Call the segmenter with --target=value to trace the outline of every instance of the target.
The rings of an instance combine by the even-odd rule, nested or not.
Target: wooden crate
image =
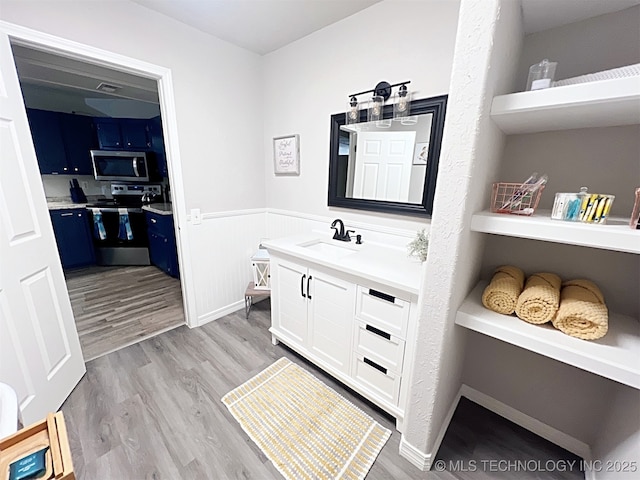
[[[66,427],[62,412],[51,413],[43,420],[23,429],[0,441],[0,480],[9,480],[9,465],[15,461],[48,446],[46,457],[47,473],[40,479],[75,480],[72,461]]]

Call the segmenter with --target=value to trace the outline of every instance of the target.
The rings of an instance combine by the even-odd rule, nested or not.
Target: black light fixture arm
[[[353,99],[355,97],[368,93],[373,93],[378,96],[382,96],[386,101],[391,95],[391,91],[393,87],[400,86],[404,86],[412,82],[406,81],[397,83],[392,85],[387,82],[383,81],[378,83],[374,89],[363,91],[358,93],[350,94],[349,97]]]

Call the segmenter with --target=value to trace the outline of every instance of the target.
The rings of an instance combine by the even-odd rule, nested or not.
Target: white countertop
[[[172,207],[172,203],[151,203],[153,204],[145,205],[141,208],[143,210],[162,215],[172,215],[173,213]]]
[[[331,239],[331,234],[324,236],[318,233],[310,233],[263,241],[262,244],[268,249],[271,254],[278,253],[284,254],[350,274],[364,278],[417,295],[419,291],[422,264],[417,258],[409,257],[406,250],[387,247],[383,245],[369,242],[364,239],[362,245],[356,245],[354,240],[350,242],[343,242]],[[336,258],[329,254],[315,251],[304,246],[315,241],[319,241],[352,250],[352,253]]]

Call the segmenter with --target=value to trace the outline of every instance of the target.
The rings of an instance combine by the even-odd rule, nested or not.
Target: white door
[[[374,131],[372,132],[360,132],[357,137],[356,159],[353,198],[357,198],[404,202],[409,202],[409,191],[416,131],[390,132]]]
[[[291,342],[295,342],[296,346],[307,346],[307,288],[308,276],[306,267],[272,256],[270,260],[272,309],[272,328]]]
[[[85,368],[69,299],[50,220],[9,40],[6,34],[0,32],[0,381],[11,385],[18,394],[24,424],[28,425],[45,417],[47,413],[57,410],[84,374]]]
[[[350,374],[352,342],[353,320],[355,313],[355,285],[319,271],[310,269],[308,298],[309,302],[309,340],[311,352],[333,367],[346,374]]]

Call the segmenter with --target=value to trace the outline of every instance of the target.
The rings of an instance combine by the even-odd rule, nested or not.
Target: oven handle
[[[103,212],[110,213],[114,213],[112,212],[118,213],[120,209],[121,208],[126,208],[127,212],[130,213],[143,213],[143,210],[140,208],[130,207],[120,207],[120,208],[116,207],[85,207],[90,211],[96,208]]]
[[[134,173],[136,177],[140,177],[140,175],[138,171],[137,161],[137,157],[134,157],[132,160],[132,164]]]

